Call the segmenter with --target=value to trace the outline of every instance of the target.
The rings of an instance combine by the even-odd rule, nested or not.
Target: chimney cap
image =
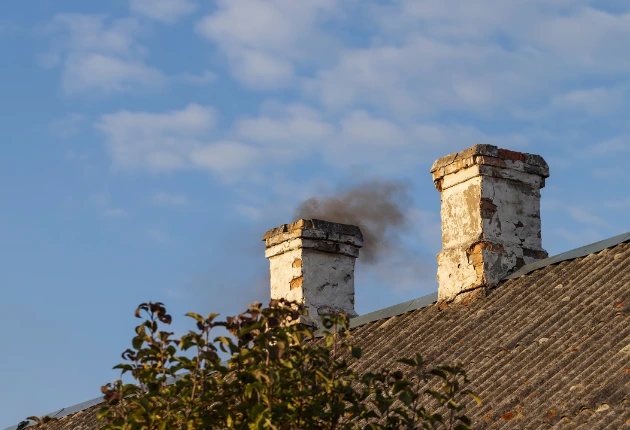
[[[433,175],[434,181],[465,168],[475,165],[488,165],[503,168],[507,168],[538,175],[544,178],[549,177],[549,166],[541,156],[527,153],[513,151],[486,144],[477,144],[458,153],[453,153],[436,160],[433,164],[430,171]]]
[[[337,223],[316,219],[299,219],[298,221],[288,224],[284,224],[278,227],[271,229],[264,234],[262,238],[268,247],[287,240],[298,238],[324,240],[349,244],[359,248],[363,246],[363,236],[359,227],[352,225]]]

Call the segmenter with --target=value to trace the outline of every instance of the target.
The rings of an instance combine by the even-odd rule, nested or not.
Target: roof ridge
[[[522,267],[516,271],[504,277],[502,280],[517,278],[550,265],[559,263],[567,260],[571,260],[589,255],[617,245],[630,240],[630,231],[613,237],[596,242],[544,259],[533,262]]]

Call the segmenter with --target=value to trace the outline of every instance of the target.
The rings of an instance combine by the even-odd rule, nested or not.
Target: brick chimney
[[[468,301],[486,293],[486,288],[498,285],[502,278],[524,265],[547,257],[547,253],[541,246],[540,191],[549,175],[548,165],[541,156],[501,149],[491,145],[475,145],[466,150],[443,157],[436,161],[431,168],[434,183],[441,196],[442,249],[438,256],[438,301]]]
[[[319,315],[334,312],[342,312],[351,317],[358,316],[354,310],[354,271],[355,261],[363,244],[363,239],[360,229],[355,226],[329,222],[315,219],[309,220],[301,219],[294,223],[283,225],[268,231],[262,238],[266,244],[265,257],[269,259],[270,269],[271,298],[283,298],[300,302],[306,306],[309,315],[302,318],[300,322],[316,327],[320,326]]]

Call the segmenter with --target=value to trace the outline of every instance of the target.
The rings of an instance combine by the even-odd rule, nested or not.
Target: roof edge
[[[411,311],[426,307],[436,302],[438,298],[438,293],[437,292],[395,305],[372,312],[350,319],[349,324],[349,328],[352,329],[375,321],[392,317]],[[323,337],[323,330],[319,329],[314,334],[315,337]]]
[[[596,253],[619,244],[630,240],[630,231],[610,238],[587,245],[541,260],[525,265],[518,270],[504,277],[502,280],[514,279],[523,276],[547,266],[559,263],[563,261],[584,257],[590,254]]]

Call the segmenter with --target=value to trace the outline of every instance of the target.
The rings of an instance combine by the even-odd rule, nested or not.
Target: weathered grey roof
[[[471,389],[485,399],[482,406],[468,409],[476,428],[496,428],[533,429],[546,428],[619,429],[630,424],[630,243],[625,242],[590,255],[547,266],[523,276],[505,281],[485,298],[464,306],[450,306],[443,310],[430,306],[387,319],[375,321],[357,328],[353,334],[356,344],[365,350],[361,362],[367,365],[361,370],[373,370],[392,365],[397,359],[413,355],[417,350],[432,364],[458,360],[463,362],[471,382]]]
[[[431,364],[461,360],[467,369],[472,389],[484,398],[483,406],[468,409],[476,428],[550,428],[619,429],[630,424],[630,242],[630,233],[621,235],[526,266],[510,276],[484,298],[467,305],[450,306],[443,310],[430,305],[436,298],[431,295],[358,317],[351,321],[355,343],[363,349],[362,370],[373,370],[394,365],[398,359],[420,352]],[[86,408],[43,427],[47,430],[74,429],[88,430],[97,429],[96,415],[99,406],[83,404]]]
[[[605,249],[630,240],[630,232],[629,232],[597,242],[563,253],[525,265],[517,271],[506,277],[504,279],[518,278],[541,268],[564,261],[586,256],[590,254],[596,253]]]

